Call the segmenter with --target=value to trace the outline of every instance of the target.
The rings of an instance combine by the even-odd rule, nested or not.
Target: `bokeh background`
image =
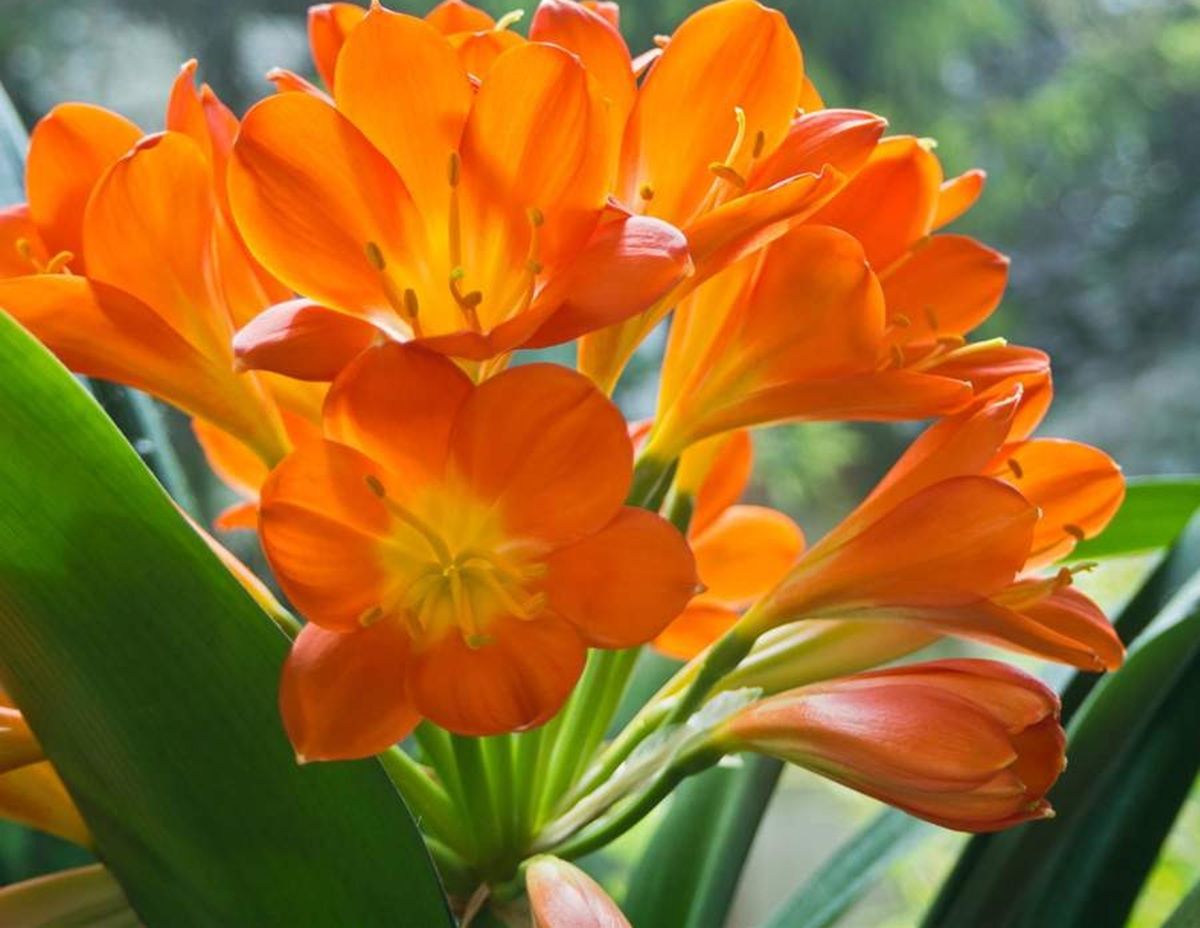
[[[1045,431],[1102,445],[1132,474],[1184,472],[1200,468],[1200,75],[1200,0],[778,0],[801,40],[809,73],[830,105],[868,108],[888,117],[893,131],[935,138],[948,175],[979,166],[990,174],[983,200],[955,230],[975,235],[1013,257],[1012,281],[1005,303],[983,333],[1049,349],[1054,358],[1058,398]],[[0,79],[27,125],[62,99],[83,100],[119,109],[148,129],[160,127],[168,85],[184,59],[199,57],[202,76],[238,111],[270,89],[261,75],[276,64],[309,74],[301,0],[0,0]],[[869,487],[913,431],[905,428],[835,424],[782,428],[757,436],[756,496],[800,519],[810,537],[817,537]],[[773,801],[741,889],[733,926],[752,926],[877,808],[872,802],[790,772]],[[957,837],[932,829],[889,871],[879,888],[841,920],[845,926],[913,926],[960,847]],[[1157,926],[1200,872],[1200,809],[1194,797],[1171,838],[1133,917],[1135,926]],[[0,884],[79,861],[78,853],[56,842],[8,826],[0,830]],[[636,54],[698,6],[695,0],[631,0],[623,5],[623,30]],[[653,343],[622,390],[630,414],[646,414],[653,397]],[[389,7],[424,13],[431,3],[391,2]],[[497,15],[521,3],[481,3]],[[636,854],[636,834],[625,853]]]

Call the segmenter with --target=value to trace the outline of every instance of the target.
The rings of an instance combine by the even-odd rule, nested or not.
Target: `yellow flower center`
[[[368,486],[385,504],[394,521],[381,555],[392,581],[385,590],[380,604],[362,615],[364,626],[389,616],[400,617],[407,625],[415,644],[432,643],[457,630],[469,647],[481,647],[489,642],[488,628],[502,615],[530,621],[545,609],[546,594],[531,590],[546,571],[538,545],[510,537],[494,507],[487,506],[459,488],[443,485],[422,489],[403,505],[390,497],[378,479],[368,478]]]

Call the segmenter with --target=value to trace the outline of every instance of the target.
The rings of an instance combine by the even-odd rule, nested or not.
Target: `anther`
[[[419,314],[419,304],[416,292],[411,288],[406,288],[403,294],[403,304],[410,323],[415,327]]]
[[[937,140],[931,137],[923,137],[918,139],[917,138],[917,143],[921,148],[927,152],[933,152],[938,146]]]
[[[369,627],[375,624],[382,618],[384,614],[383,610],[380,606],[376,605],[364,611],[359,617],[358,621],[361,627]]]
[[[457,152],[451,152],[449,156],[448,169],[448,182],[451,187],[457,187],[460,179],[460,174],[461,168],[459,156]]]
[[[365,251],[367,259],[374,269],[378,271],[384,271],[386,268],[386,263],[381,250],[378,244],[372,241],[368,241],[365,246]]]
[[[386,490],[378,478],[373,475],[367,475],[364,479],[366,484],[374,495],[381,499],[386,498]]]
[[[529,221],[533,227],[538,228],[544,224],[544,215],[540,209],[535,206],[528,209],[527,214]]]
[[[708,169],[719,178],[726,181],[739,189],[746,189],[747,182],[739,172],[728,164],[720,162],[711,162]]]
[[[43,269],[43,273],[50,274],[57,274],[65,270],[69,263],[74,257],[73,253],[69,251],[60,251],[52,257]]]
[[[931,306],[926,306],[924,311],[926,316],[927,321],[932,332],[937,333],[940,328],[939,320],[937,315]]]
[[[26,237],[21,237],[15,240],[15,248],[20,257],[31,264],[35,263],[31,244]]]
[[[890,319],[890,324],[894,326],[894,327],[906,329],[911,326],[911,319],[906,315],[902,313],[895,313]]]
[[[765,134],[761,129],[756,132],[752,152],[752,156],[756,159],[761,156],[765,147]]]
[[[960,334],[948,334],[937,337],[938,344],[949,349],[955,349],[963,347],[966,343],[966,338]]]
[[[505,14],[498,19],[494,26],[494,31],[499,32],[505,30],[521,21],[524,15],[524,9],[514,9]]]
[[[665,49],[668,45],[670,41],[670,36],[662,34],[656,34],[653,38],[653,44],[660,49]]]
[[[645,201],[650,201],[654,199],[655,192],[652,186],[647,183],[640,188],[639,193],[640,198]]]
[[[1018,460],[1014,458],[1010,458],[1007,462],[1009,468],[1017,479],[1022,479],[1024,476],[1024,471]]]
[[[1081,527],[1072,523],[1065,523],[1062,527],[1065,532],[1080,542],[1084,541],[1086,537],[1085,533]]]

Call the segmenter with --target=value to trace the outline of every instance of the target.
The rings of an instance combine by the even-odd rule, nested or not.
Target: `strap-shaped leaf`
[[[0,579],[0,680],[20,705],[92,828],[98,851],[144,922],[156,925],[450,926],[445,902],[420,836],[386,775],[374,761],[296,766],[278,718],[275,687],[288,642],[190,529],[129,445],[69,372],[8,317],[0,315]]]
[[[858,899],[873,886],[887,865],[917,837],[933,831],[933,827],[896,809],[885,809],[855,835],[773,913],[762,928],[824,928],[833,924]]]
[[[1190,475],[1181,477],[1152,477],[1130,478],[1125,501],[1115,518],[1097,538],[1080,543],[1072,553],[1072,560],[1083,560],[1136,553],[1167,547],[1174,543],[1200,505],[1200,477]]]
[[[1134,643],[1125,667],[1097,684],[1081,705],[1070,728],[1070,766],[1050,795],[1059,816],[1053,821],[1023,826],[1006,833],[972,840],[924,922],[930,928],[986,923],[1001,928],[1052,925],[1122,926],[1200,767],[1200,587],[1200,525],[1194,524],[1180,548],[1188,557],[1172,562],[1172,576],[1178,577],[1186,563],[1188,575]],[[1169,593],[1165,582],[1156,597],[1139,597],[1137,609],[1145,609]]]
[[[1197,881],[1180,904],[1163,924],[1161,928],[1195,928],[1200,925],[1200,881]]]
[[[746,859],[783,766],[773,759],[754,757],[739,766],[720,766],[699,775],[678,789],[666,814],[633,872],[622,907],[634,925],[719,928],[725,924]]]

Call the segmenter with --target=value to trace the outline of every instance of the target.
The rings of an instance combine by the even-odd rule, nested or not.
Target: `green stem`
[[[470,846],[469,839],[463,831],[460,817],[455,814],[455,808],[445,790],[435,782],[426,770],[399,747],[394,747],[379,754],[378,758],[388,775],[411,809],[423,830],[446,843],[456,851],[465,852]]]
[[[576,783],[585,771],[605,737],[622,700],[634,667],[640,655],[640,648],[630,648],[620,651],[603,652],[605,676],[598,687],[599,695],[584,730],[580,749],[575,756],[568,784],[568,788]]]
[[[536,743],[536,753],[533,760],[533,778],[529,788],[532,800],[532,810],[527,822],[530,839],[539,830],[549,814],[552,800],[546,785],[550,772],[550,766],[566,712],[561,712],[539,730],[539,737]]]
[[[475,852],[473,860],[485,867],[491,865],[499,846],[498,824],[493,801],[493,790],[488,775],[481,739],[467,736],[450,735],[461,785],[462,797]]]
[[[490,799],[496,825],[499,856],[509,858],[515,856],[515,846],[517,842],[516,804],[514,800],[512,747],[510,735],[501,735],[480,739],[491,792]]]
[[[629,492],[627,498],[627,504],[655,511],[659,510],[671,485],[677,466],[677,460],[664,460],[654,457],[643,455],[636,462]]]
[[[414,738],[429,765],[433,767],[449,797],[459,808],[464,808],[462,789],[450,735],[443,729],[428,722],[422,722],[414,732]]]
[[[701,704],[724,675],[733,670],[751,650],[757,638],[756,634],[748,633],[742,622],[731,629],[708,650],[688,688],[684,690],[664,721],[666,725],[677,724],[687,720]]]
[[[523,852],[531,837],[535,826],[534,819],[537,809],[536,801],[540,784],[539,767],[538,762],[546,732],[552,723],[548,723],[533,730],[513,736],[512,742],[513,762],[513,816],[516,829],[516,845],[519,852]]]

